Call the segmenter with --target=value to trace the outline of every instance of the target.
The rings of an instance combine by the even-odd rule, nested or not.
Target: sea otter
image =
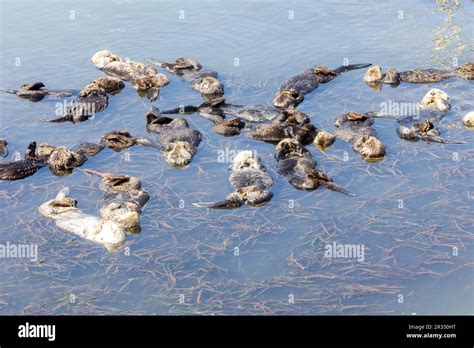
[[[104,78],[99,78],[89,83],[80,91],[78,96],[68,104],[64,113],[60,118],[45,120],[49,122],[81,122],[87,120],[92,117],[97,113],[103,111],[108,105],[108,94],[113,95],[119,93],[124,87],[124,83],[119,79],[112,77],[102,77]]]
[[[52,173],[58,176],[62,176],[71,174],[74,168],[82,165],[91,157],[99,153],[105,147],[98,144],[84,142],[76,145],[69,149],[63,146],[56,147],[47,143],[41,144],[38,150],[38,156],[43,162],[47,163]]]
[[[348,112],[335,118],[335,126],[340,129],[335,133],[338,138],[351,144],[354,151],[360,155],[362,159],[368,162],[375,162],[383,159],[386,154],[386,149],[382,142],[378,139],[376,130],[372,127],[375,117],[398,119],[389,115],[382,115],[381,113],[373,112],[362,113],[354,112]]]
[[[219,81],[217,72],[211,71],[202,71],[202,65],[196,60],[192,58],[178,58],[172,63],[168,63],[152,58],[146,59],[151,63],[166,69],[166,70],[183,78],[191,85],[193,89],[201,93],[205,99],[211,99],[223,96],[224,94],[224,85]]]
[[[135,145],[146,146],[156,146],[152,141],[146,138],[138,136],[133,136],[128,132],[124,130],[114,130],[104,134],[101,138],[100,141],[101,144],[117,152]]]
[[[86,173],[97,175],[102,178],[100,187],[104,194],[103,202],[100,209],[100,216],[105,219],[115,221],[127,230],[133,230],[135,231],[139,229],[140,216],[143,208],[150,198],[148,192],[142,189],[141,181],[136,177],[125,175],[116,175],[111,173],[95,170],[85,169]]]
[[[271,200],[273,194],[269,189],[274,183],[272,178],[266,171],[265,167],[261,163],[261,159],[252,151],[246,150],[238,153],[233,160],[229,181],[234,190],[225,200],[215,203],[194,203],[193,206],[220,209],[229,209],[241,207],[244,204],[254,207],[259,206]]]
[[[468,113],[462,118],[462,123],[467,127],[472,129],[473,127],[474,129],[474,112],[472,111]]]
[[[441,69],[414,69],[412,70],[399,72],[395,69],[389,69],[386,74],[383,74],[380,66],[376,66],[369,68],[363,79],[369,86],[374,87],[381,84],[389,84],[393,86],[398,86],[401,82],[416,83],[434,83],[443,81],[450,78],[456,77],[469,80],[474,80],[474,62],[469,62],[453,70]]]
[[[112,220],[84,213],[76,207],[77,201],[69,197],[67,190],[61,190],[55,198],[44,203],[38,208],[39,213],[44,217],[53,219],[59,228],[78,235],[82,237],[104,246],[110,251],[114,250],[121,246],[125,241],[125,234],[124,227]]]
[[[201,140],[201,133],[198,131],[190,128],[186,120],[182,118],[173,119],[168,117],[161,116],[159,109],[154,107],[146,114],[147,126],[148,130],[157,134],[158,136],[158,141],[167,163],[173,166],[183,166],[190,163],[194,155]]]
[[[45,84],[41,82],[33,82],[35,83],[24,84],[18,89],[7,89],[1,90],[4,92],[17,95],[18,96],[35,102],[40,101],[46,96],[57,97],[67,97],[71,96],[71,92],[61,92],[51,91],[43,89],[45,86]]]
[[[304,96],[317,88],[320,83],[326,83],[331,81],[342,73],[345,72],[356,69],[364,68],[369,66],[372,64],[356,64],[352,65],[342,66],[333,70],[323,66],[316,66],[292,77],[282,83],[278,91],[274,97],[272,104],[277,108],[286,109],[291,106],[297,106],[304,100]]]
[[[249,134],[248,137],[255,140],[263,141],[275,144],[286,138],[291,138],[296,140],[304,145],[307,145],[313,142],[319,131],[316,127],[310,124],[305,124],[301,125],[284,122],[271,122],[273,123],[264,124],[257,126],[254,132]]]
[[[132,84],[138,91],[140,96],[146,96],[152,101],[156,100],[159,94],[160,88],[169,84],[169,80],[166,75],[159,73],[152,67],[136,61],[125,60],[107,50],[103,50],[94,54],[91,60],[96,67],[107,74]]]
[[[312,191],[322,186],[330,190],[336,191],[351,196],[355,196],[355,194],[334,183],[332,179],[322,172],[315,168],[316,162],[312,157],[310,152],[301,145],[297,140],[288,138],[277,143],[275,156],[277,163],[277,167],[278,173],[286,177],[291,185],[297,189],[301,190]]]
[[[22,179],[32,175],[38,171],[38,169],[42,168],[45,164],[41,159],[37,157],[36,153],[36,142],[32,141],[28,146],[23,159],[16,161],[12,161],[0,163],[0,180],[5,180],[12,181]]]

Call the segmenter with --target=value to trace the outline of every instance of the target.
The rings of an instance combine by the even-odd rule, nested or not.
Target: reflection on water
[[[364,69],[346,73],[308,95],[298,109],[308,114],[315,126],[334,133],[333,119],[344,112],[378,110],[386,103],[418,103],[430,88],[437,87],[449,93],[453,107],[440,123],[443,138],[464,140],[468,145],[448,145],[404,142],[397,137],[394,120],[377,119],[374,125],[388,152],[384,161],[369,164],[361,160],[348,144],[339,140],[323,153],[313,145],[308,146],[320,169],[358,196],[353,198],[322,189],[312,192],[297,191],[275,172],[274,146],[242,137],[225,138],[211,132],[211,122],[194,114],[182,116],[204,136],[192,163],[184,169],[171,169],[156,148],[135,146],[118,153],[106,148],[68,176],[56,177],[45,167],[29,178],[15,182],[0,182],[0,243],[38,244],[38,261],[21,258],[0,258],[0,314],[356,314],[385,313],[390,314],[473,313],[472,295],[473,133],[458,122],[473,106],[472,82],[454,78],[435,84],[403,84],[377,92],[363,84]],[[77,90],[102,75],[89,60],[99,50],[105,49],[140,62],[151,56],[168,62],[180,57],[195,57],[207,68],[217,71],[225,86],[226,95],[234,104],[269,104],[281,81],[318,63],[335,69],[348,59],[350,63],[371,63],[400,70],[439,67],[438,62],[451,66],[453,56],[462,64],[473,59],[469,42],[472,29],[472,4],[440,4],[427,0],[419,3],[394,1],[382,2],[360,1],[348,7],[345,1],[287,3],[282,1],[181,3],[140,1],[78,2],[1,2],[0,88],[15,88],[26,82],[43,81],[51,90]],[[87,122],[52,124],[40,121],[53,116],[60,100],[48,98],[36,103],[8,94],[0,94],[0,138],[7,139],[11,156],[22,153],[31,140],[70,147],[83,141],[96,142],[105,132],[126,128],[131,134],[156,139],[145,130],[145,113],[151,104],[128,85],[120,94],[110,98],[108,108]],[[97,215],[100,204],[99,182],[82,171],[85,167],[139,177],[151,198],[143,212],[140,234],[129,235],[123,248],[111,253],[88,241],[62,231],[40,216],[36,208],[68,186],[83,213]],[[247,149],[257,151],[275,182],[272,200],[264,207],[212,212],[195,207],[191,203],[217,201],[229,194],[228,173],[231,157],[221,155]],[[167,73],[170,81],[153,104],[163,110],[183,105],[198,105],[202,99],[184,80]],[[436,30],[448,15],[437,7],[455,12],[450,23],[464,30],[445,28],[450,34]],[[433,56],[432,38],[447,35],[448,45]]]

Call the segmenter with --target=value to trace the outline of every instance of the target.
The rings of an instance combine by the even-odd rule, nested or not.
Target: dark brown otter
[[[43,89],[44,86],[45,88],[45,84],[41,82],[36,82],[22,85],[19,89],[6,89],[2,91],[4,92],[14,94],[22,98],[28,99],[35,102],[42,100],[45,96],[58,97],[67,97],[71,96],[71,92],[61,92],[51,91]]]
[[[64,115],[58,118],[47,120],[49,122],[81,122],[87,120],[92,117],[97,113],[103,111],[108,105],[108,94],[114,95],[120,92],[125,86],[121,80],[113,77],[103,77],[95,80],[86,85],[79,93],[79,95],[67,105]]]
[[[312,157],[310,152],[301,145],[297,140],[288,138],[281,141],[277,144],[275,157],[277,162],[277,167],[278,173],[288,178],[289,183],[296,189],[310,191],[314,190],[321,186],[331,190],[351,196],[355,196],[355,194],[345,189],[333,182],[331,178],[322,172],[315,168],[316,162]]]
[[[285,109],[291,106],[297,106],[304,100],[304,96],[310,93],[318,87],[320,83],[326,83],[331,81],[342,73],[352,70],[366,67],[372,64],[355,64],[353,65],[342,66],[333,70],[326,67],[320,66],[305,70],[305,71],[294,76],[283,82],[273,100],[273,105],[278,108]]]
[[[46,164],[36,156],[36,142],[33,141],[29,144],[26,152],[22,160],[0,163],[0,180],[5,180],[12,181],[22,179],[32,175],[38,171],[42,167]]]
[[[155,146],[155,144],[150,140],[146,138],[142,137],[133,136],[128,132],[124,130],[115,130],[104,134],[101,138],[100,141],[101,144],[118,152],[122,150],[130,147],[135,145],[146,146]]]

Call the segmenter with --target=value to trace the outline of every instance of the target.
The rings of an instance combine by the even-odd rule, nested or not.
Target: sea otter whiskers
[[[44,162],[36,156],[36,142],[32,141],[29,145],[22,160],[6,162],[0,163],[0,180],[7,180],[12,181],[25,178],[34,174],[39,169],[46,165]]]
[[[370,66],[372,64],[355,64],[353,65],[342,66],[333,70],[322,66],[317,66],[311,69],[307,69],[303,72],[296,75],[283,82],[280,87],[273,100],[273,105],[278,108],[285,109],[291,106],[297,106],[304,100],[304,96],[317,88],[320,83],[326,83],[332,80],[341,74],[341,73]]]
[[[202,71],[202,65],[196,60],[192,58],[178,58],[172,63],[168,63],[155,59],[149,58],[148,61],[153,64],[161,67],[172,73],[182,77],[191,85],[193,89],[201,93],[205,99],[210,99],[224,95],[224,85],[219,81],[217,72],[211,71]]]
[[[166,162],[173,166],[183,166],[190,163],[194,155],[201,140],[201,133],[198,131],[190,128],[186,120],[181,118],[174,119],[162,116],[157,108],[155,107],[146,114],[148,130],[157,134],[159,143],[162,151],[164,153]]]
[[[83,213],[81,210],[76,207],[77,201],[69,197],[67,193],[62,189],[55,198],[44,203],[38,208],[39,213],[45,217],[53,219],[58,227],[62,229],[80,236],[102,245],[110,251],[116,249],[124,243],[125,239],[125,235],[124,228],[114,221]]]
[[[94,54],[91,60],[96,67],[107,74],[128,82],[132,84],[139,92],[140,95],[146,95],[153,101],[157,98],[160,88],[169,84],[169,79],[163,74],[159,73],[152,67],[136,61],[125,60],[107,50],[103,50]]]
[[[219,209],[229,209],[241,207],[244,204],[255,207],[263,204],[269,201],[272,197],[272,192],[268,190],[273,184],[273,179],[266,171],[259,158],[253,151],[246,150],[238,153],[234,159],[231,168],[231,173],[229,177],[229,182],[235,191],[228,195],[226,200],[220,202],[207,204],[208,203],[194,203],[194,206]]]
[[[101,144],[118,152],[122,150],[130,147],[135,145],[146,146],[155,146],[155,144],[150,140],[146,138],[133,136],[128,132],[124,130],[116,130],[105,133],[101,138],[100,141]]]
[[[377,86],[383,83],[395,86],[399,85],[401,82],[416,83],[434,83],[443,81],[450,78],[457,77],[464,79],[473,80],[474,78],[474,62],[470,62],[453,70],[441,69],[414,69],[412,70],[399,72],[395,69],[391,69],[384,75],[380,66],[376,66],[369,68],[363,79],[368,85],[372,87]]]
[[[47,143],[41,144],[38,150],[38,157],[44,162],[48,164],[51,171],[54,175],[61,176],[68,175],[72,172],[73,168],[81,166],[91,157],[99,153],[105,147],[97,144],[84,142],[74,146],[70,150],[63,146],[56,147]]]
[[[35,102],[42,100],[45,96],[60,97],[68,97],[72,94],[68,92],[59,92],[44,90],[45,84],[41,82],[33,82],[35,83],[26,84],[22,85],[18,90],[14,89],[5,89],[1,91],[8,93],[14,94],[22,98],[28,99]]]
[[[350,196],[355,196],[355,194],[334,183],[332,179],[322,172],[315,168],[316,162],[312,157],[310,152],[301,145],[297,140],[288,138],[281,141],[277,144],[275,156],[277,163],[278,173],[288,178],[290,184],[297,189],[311,191],[316,189],[321,186],[331,190],[343,193]]]
[[[45,120],[49,122],[81,122],[87,120],[92,117],[97,113],[103,111],[108,105],[108,94],[114,95],[120,92],[124,87],[124,83],[119,79],[112,77],[102,77],[104,78],[99,78],[89,83],[80,91],[78,96],[68,104],[64,113],[61,117],[53,119]]]

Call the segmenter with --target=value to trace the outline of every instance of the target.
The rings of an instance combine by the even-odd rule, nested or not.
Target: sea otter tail
[[[340,73],[349,71],[363,68],[368,67],[372,65],[371,63],[367,64],[358,64],[344,65],[337,68],[333,70],[335,72],[339,74]]]
[[[167,110],[160,112],[163,114],[191,114],[199,111],[199,107],[190,105],[186,105],[188,106],[184,106],[173,109]]]
[[[18,90],[12,89],[0,89],[1,92],[12,94],[17,94]]]
[[[467,144],[466,142],[462,141],[453,141],[447,140],[443,138],[436,136],[429,135],[429,136],[422,137],[424,138],[422,139],[428,142],[431,142],[445,144]]]
[[[202,208],[221,209],[233,209],[241,207],[244,203],[243,201],[239,200],[238,201],[234,200],[230,200],[226,199],[226,200],[218,202],[212,203],[193,203],[193,207],[194,206]]]
[[[330,190],[342,193],[349,196],[356,196],[356,194],[352,192],[333,182],[329,181],[320,181],[320,185]]]
[[[134,139],[137,145],[141,146],[150,147],[158,147],[158,145],[156,144],[151,140],[147,138],[143,137],[134,137]]]

